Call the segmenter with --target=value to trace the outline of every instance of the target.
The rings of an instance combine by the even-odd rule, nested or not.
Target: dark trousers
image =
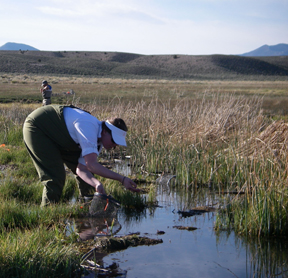
[[[81,153],[79,145],[74,142],[68,131],[64,120],[63,111],[66,106],[52,105],[47,105],[39,108],[32,112],[26,119],[23,128],[23,135],[25,144],[32,159],[41,181],[44,186],[41,206],[44,206],[50,203],[55,203],[59,202],[65,182],[66,175],[64,163],[76,176],[77,182],[81,197],[89,194],[93,188],[76,175],[76,168],[78,163],[78,159]]]

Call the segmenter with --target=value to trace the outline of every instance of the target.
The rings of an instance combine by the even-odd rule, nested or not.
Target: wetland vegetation
[[[219,232],[231,230],[248,238],[270,238],[287,240],[288,224],[287,142],[288,128],[287,122],[288,81],[198,81],[113,79],[105,78],[51,76],[46,77],[53,88],[52,103],[73,104],[89,111],[98,118],[103,120],[108,117],[119,116],[125,119],[129,128],[127,149],[120,148],[112,152],[105,152],[102,157],[102,163],[129,156],[133,172],[132,177],[147,194],[132,194],[123,190],[117,182],[103,180],[106,190],[122,203],[127,212],[140,211],[144,207],[155,203],[155,176],[163,174],[176,175],[175,180],[171,186],[175,191],[191,196],[204,187],[220,195],[222,200],[213,206],[218,210],[214,229]],[[74,277],[81,276],[81,258],[83,254],[83,246],[77,241],[78,237],[77,230],[72,229],[68,236],[65,232],[67,219],[81,217],[88,211],[88,207],[79,202],[71,202],[72,197],[77,198],[76,185],[73,176],[68,173],[65,187],[60,204],[40,209],[42,189],[35,170],[22,141],[22,124],[29,113],[41,105],[41,97],[39,87],[44,76],[32,75],[2,74],[0,82],[0,121],[1,125],[0,142],[0,277],[47,277],[57,273],[58,277]],[[75,90],[75,95],[67,95],[63,93],[71,89]]]

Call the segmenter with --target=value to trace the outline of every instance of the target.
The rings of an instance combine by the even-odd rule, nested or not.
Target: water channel
[[[103,268],[115,264],[118,268],[118,273],[115,277],[139,278],[144,277],[237,277],[288,277],[288,241],[276,239],[265,240],[257,238],[252,240],[245,237],[240,237],[231,232],[223,231],[215,233],[214,226],[217,210],[185,217],[178,211],[186,211],[199,206],[217,207],[218,201],[221,196],[208,188],[200,188],[195,192],[182,194],[173,190],[164,184],[158,186],[156,197],[158,202],[158,206],[146,209],[140,214],[127,215],[122,209],[118,210],[117,219],[113,227],[113,234],[118,237],[137,232],[140,236],[163,239],[162,243],[154,245],[133,247],[103,256]],[[94,227],[100,224],[94,219],[86,220],[85,224],[80,227],[80,236],[91,238],[105,231],[105,225],[101,229]],[[179,226],[197,228],[189,230],[179,230]],[[95,277],[92,273],[86,277]]]

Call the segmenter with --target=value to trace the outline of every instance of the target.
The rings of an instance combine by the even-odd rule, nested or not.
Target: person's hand
[[[136,183],[129,178],[128,177],[124,177],[124,181],[123,179],[122,183],[126,189],[127,189],[133,192],[138,192],[141,190],[137,189],[137,187]]]
[[[106,194],[104,187],[103,186],[101,182],[99,185],[95,186],[96,193],[97,192],[101,194]]]

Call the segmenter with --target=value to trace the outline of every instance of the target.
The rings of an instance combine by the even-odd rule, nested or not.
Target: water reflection
[[[117,218],[112,217],[108,218],[96,217],[89,217],[85,218],[79,219],[75,221],[80,239],[84,241],[95,238],[95,236],[106,236],[117,235],[121,229],[121,225],[118,221]]]
[[[256,275],[253,277],[264,277],[257,274],[268,274],[271,276],[284,277],[288,277],[288,242],[287,240],[271,239],[270,240],[258,238],[253,241],[243,237],[242,242],[246,244],[247,248],[247,268],[250,268]]]
[[[176,190],[173,185],[159,184],[156,194],[156,198],[159,206],[147,208],[139,214],[135,212],[129,214],[122,209],[118,211],[117,217],[110,219],[88,218],[77,223],[81,239],[91,238],[108,234],[126,235],[132,233],[138,233],[142,236],[147,236],[153,238],[161,238],[164,243],[152,246],[131,247],[125,250],[102,256],[103,267],[108,267],[115,263],[125,271],[125,277],[234,277],[255,277],[259,278],[270,277],[288,277],[288,242],[280,239],[251,239],[245,236],[236,236],[233,231],[215,232],[213,227],[217,212],[205,212],[199,215],[184,217],[178,212],[192,209],[200,206],[212,207],[216,209],[226,201],[222,195],[210,188],[192,188],[188,190]],[[172,228],[176,226],[196,227],[196,230],[181,230]],[[165,232],[158,235],[158,231]],[[114,218],[115,223],[111,225]]]

